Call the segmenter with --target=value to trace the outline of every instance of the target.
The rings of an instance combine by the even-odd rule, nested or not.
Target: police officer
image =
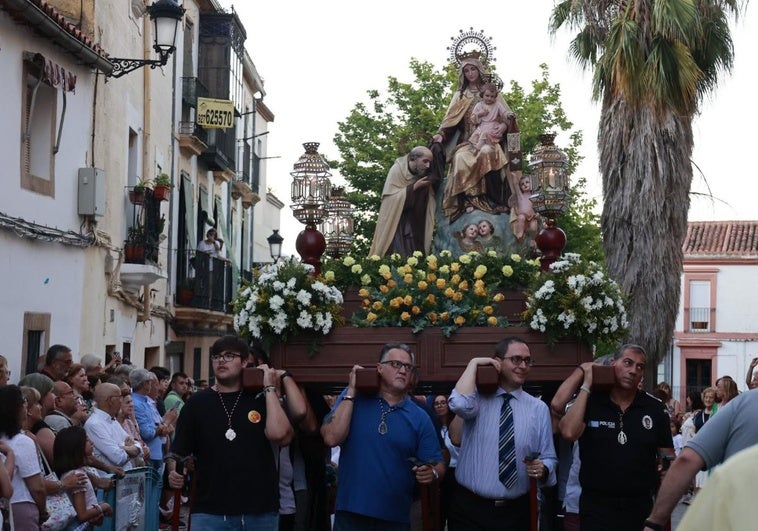
[[[662,402],[649,394],[637,390],[645,369],[646,353],[639,345],[625,344],[618,349],[613,360],[614,384],[608,392],[592,390],[592,363],[585,363],[569,377],[573,382],[574,388],[581,383],[576,401],[560,422],[560,430],[563,437],[570,441],[579,440],[581,466],[579,478],[582,489],[580,504],[581,530],[586,531],[606,529],[640,531],[652,506],[654,493],[658,483],[659,455],[674,456],[668,415]]]

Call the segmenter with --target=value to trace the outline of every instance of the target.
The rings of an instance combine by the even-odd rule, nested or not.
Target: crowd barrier
[[[109,503],[113,509],[113,516],[104,519],[103,525],[97,530],[110,531],[156,531],[159,526],[159,514],[158,510],[161,494],[161,477],[156,470],[151,467],[140,467],[126,471],[123,479],[117,479],[115,488],[107,492],[98,490],[98,501]]]

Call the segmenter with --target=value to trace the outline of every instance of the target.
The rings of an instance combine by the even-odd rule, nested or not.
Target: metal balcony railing
[[[689,310],[689,332],[697,332],[701,333],[710,331],[710,320],[711,308],[691,308]]]
[[[177,266],[177,279],[176,302],[179,305],[230,313],[232,310],[229,304],[232,300],[234,292],[231,263],[221,259],[213,257],[209,254],[204,252],[187,251],[179,257],[182,262]]]
[[[191,135],[195,137],[204,143],[208,142],[207,141],[207,134],[206,130],[199,126],[193,121],[180,121],[179,124],[179,134],[184,135]]]

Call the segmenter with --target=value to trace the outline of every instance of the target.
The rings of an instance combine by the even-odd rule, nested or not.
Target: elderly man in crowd
[[[118,386],[108,383],[100,383],[93,392],[96,405],[90,417],[85,424],[87,435],[94,448],[93,455],[108,466],[120,469],[128,469],[133,468],[128,459],[141,455],[142,451],[140,446],[126,433],[116,418],[121,407],[121,391]]]
[[[63,380],[66,376],[69,368],[73,363],[73,356],[70,348],[60,344],[56,344],[48,348],[45,357],[45,362],[44,366],[39,372],[47,376],[54,381]]]
[[[45,423],[56,433],[65,428],[77,425],[82,425],[87,417],[83,405],[78,402],[70,385],[63,381],[54,382],[53,391],[54,398],[54,409],[44,419]]]
[[[134,370],[129,374],[133,391],[134,411],[141,437],[150,450],[150,462],[157,472],[162,473],[163,461],[163,446],[166,441],[166,437],[173,432],[173,424],[177,416],[176,410],[169,411],[163,419],[158,412],[154,399],[150,396],[159,385],[156,375],[148,370],[139,368]]]
[[[341,446],[338,488],[334,531],[361,531],[367,529],[376,529],[398,531],[410,529],[410,511],[415,483],[429,484],[443,475],[445,470],[437,434],[428,415],[410,399],[407,393],[408,382],[415,368],[413,353],[407,345],[399,343],[388,343],[381,350],[377,367],[379,375],[379,393],[375,395],[356,394],[356,371],[362,367],[355,365],[349,374],[349,385],[338,398],[333,409],[325,418],[321,431],[325,444],[330,447]]]

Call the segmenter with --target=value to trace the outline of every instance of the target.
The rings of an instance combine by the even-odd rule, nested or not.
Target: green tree
[[[389,77],[385,95],[374,89],[368,91],[369,103],[357,103],[347,118],[338,124],[338,131],[334,139],[342,160],[330,162],[333,167],[337,167],[350,185],[349,198],[356,208],[356,241],[353,251],[358,254],[367,254],[374,231],[381,198],[381,193],[388,170],[396,158],[409,152],[415,145],[427,145],[441,122],[457,79],[457,73],[453,68],[438,72],[431,64],[412,59],[409,67],[415,79],[409,83],[401,83],[396,77]],[[542,64],[540,78],[533,81],[528,92],[513,80],[502,95],[519,117],[522,148],[526,160],[537,144],[539,135],[551,131],[568,136],[568,145],[564,148],[570,160],[570,171],[573,172],[580,161],[581,132],[572,130],[573,124],[566,116],[560,100],[560,85],[550,83],[548,66]],[[559,224],[567,231],[568,241],[567,250],[580,253],[602,262],[602,252],[597,217],[594,213],[595,203],[586,196],[584,179],[578,179],[572,190],[572,207]]]
[[[731,69],[734,52],[727,19],[739,15],[743,2],[731,0],[562,0],[553,10],[550,23],[553,33],[563,27],[578,30],[569,51],[585,68],[594,68],[594,97],[602,102],[598,142],[604,196],[601,226],[606,259],[610,272],[630,296],[630,339],[644,346],[649,353],[648,382],[655,382],[655,364],[665,356],[671,340],[680,298],[680,279],[683,258],[682,245],[686,232],[692,169],[690,158],[693,146],[692,120],[704,95],[715,88],[720,71]]]

